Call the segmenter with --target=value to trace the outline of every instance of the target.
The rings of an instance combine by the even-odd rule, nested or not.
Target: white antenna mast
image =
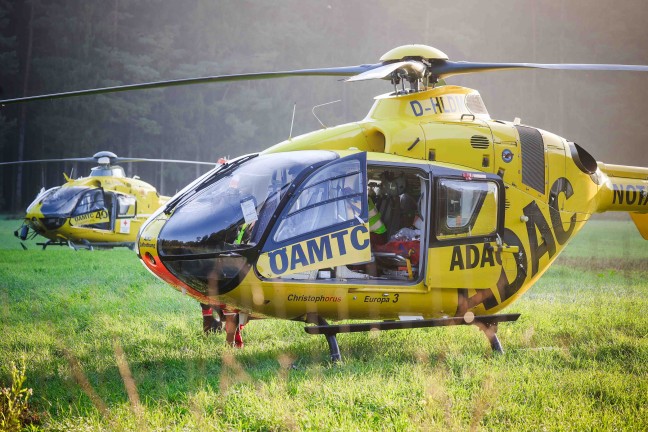
[[[294,122],[296,107],[296,101],[294,104],[292,117],[290,131],[288,140],[290,140],[292,139],[292,135]]]

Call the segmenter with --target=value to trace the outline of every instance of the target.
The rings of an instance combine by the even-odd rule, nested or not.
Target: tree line
[[[648,63],[644,45],[646,9],[640,0],[632,0],[607,11],[605,17],[585,0],[549,2],[507,0],[492,6],[491,19],[478,12],[486,6],[478,0],[448,2],[413,0],[405,5],[397,2],[267,0],[0,0],[0,99],[127,84],[213,75],[375,63],[386,50],[407,43],[424,43],[442,49],[454,60]],[[336,78],[299,78],[197,85],[27,103],[0,108],[0,161],[93,156],[97,151],[108,150],[120,156],[211,161],[257,151],[298,134],[322,127],[310,111],[315,105],[342,100],[317,110],[318,118],[327,126],[364,118],[374,96],[390,90],[388,82],[343,84]],[[487,74],[454,80],[480,90],[493,117],[509,120],[519,115],[528,123],[566,135],[584,145],[597,156],[620,154],[608,144],[617,140],[635,151],[633,161],[644,156],[639,144],[647,135],[627,113],[644,109],[645,79],[632,75],[629,87],[600,75],[590,84],[587,76],[529,74],[519,78],[508,71],[498,78]],[[0,168],[0,212],[21,212],[41,188],[62,184],[63,174],[86,175],[92,165],[60,163]],[[142,163],[125,165],[128,175],[137,175],[161,189],[162,194],[172,194],[200,174],[205,168]],[[604,122],[615,125],[615,130],[591,128]],[[599,105],[587,97],[594,87]]]

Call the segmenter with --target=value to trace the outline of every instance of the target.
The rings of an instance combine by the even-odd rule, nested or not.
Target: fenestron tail
[[[599,161],[598,166],[607,177],[601,185],[601,189],[599,195],[599,205],[597,209],[598,212],[612,211],[628,211],[643,238],[648,240],[648,168],[605,164]]]

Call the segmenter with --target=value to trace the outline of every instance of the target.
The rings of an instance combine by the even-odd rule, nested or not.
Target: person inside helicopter
[[[373,200],[370,195],[368,198],[368,213],[369,219],[370,239],[371,245],[385,244],[388,240],[388,234],[387,229],[381,218],[381,213],[377,210]]]
[[[367,189],[372,260],[367,263],[360,263],[346,266],[352,273],[342,269],[342,277],[350,279],[365,279],[363,275],[381,279],[404,279],[411,280],[417,276],[417,267],[420,248],[419,244],[423,226],[419,206],[424,200],[424,188],[416,173],[409,171],[380,170],[369,167],[368,172],[368,185]],[[420,184],[419,188],[408,186]]]
[[[391,171],[383,171],[380,175],[380,194],[377,198],[378,200],[377,205],[386,222],[387,230],[390,237],[402,228],[411,226],[416,215],[417,207],[417,201],[412,197],[406,174],[402,171],[398,173]]]

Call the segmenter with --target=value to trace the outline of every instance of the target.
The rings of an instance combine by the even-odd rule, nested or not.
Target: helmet
[[[381,174],[381,191],[383,195],[393,196],[397,196],[401,195],[406,192],[407,187],[407,183],[405,177],[403,173],[396,175],[392,172],[386,171]]]

